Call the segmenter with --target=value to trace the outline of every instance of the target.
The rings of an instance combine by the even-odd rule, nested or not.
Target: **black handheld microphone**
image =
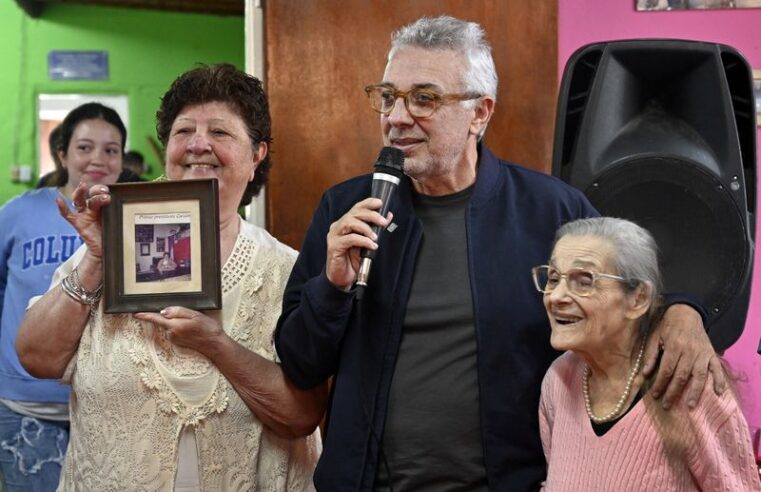
[[[404,153],[399,149],[392,147],[383,147],[374,166],[371,197],[378,198],[382,201],[382,206],[378,211],[383,217],[387,215],[391,198],[403,174]],[[375,257],[377,250],[370,250],[363,248],[360,254],[361,260],[356,282],[357,289],[357,298],[361,300],[370,272],[372,262]],[[383,229],[377,225],[371,225],[373,231],[378,237]]]

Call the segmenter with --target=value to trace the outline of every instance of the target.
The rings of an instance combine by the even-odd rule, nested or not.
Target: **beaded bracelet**
[[[70,297],[79,303],[93,307],[97,304],[100,299],[102,294],[103,284],[101,283],[95,290],[91,291],[86,290],[82,284],[79,277],[77,268],[74,268],[70,274],[62,280],[61,285],[64,292]]]

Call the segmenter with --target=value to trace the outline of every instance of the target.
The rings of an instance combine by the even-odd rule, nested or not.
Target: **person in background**
[[[55,153],[61,164],[54,187],[46,187],[30,191],[11,200],[0,209],[0,296],[2,300],[0,320],[0,467],[6,490],[10,492],[50,491],[56,488],[69,436],[68,408],[69,386],[58,381],[42,380],[31,376],[20,364],[15,348],[17,334],[30,298],[48,290],[54,270],[72,255],[82,242],[76,230],[61,217],[55,200],[61,199],[66,207],[71,207],[74,191],[81,182],[85,186],[107,185],[115,182],[120,171],[126,130],[117,113],[112,109],[97,103],[88,103],[71,110],[58,129],[61,135]]]
[[[177,264],[172,259],[169,254],[170,253],[165,252],[161,260],[157,264],[157,270],[162,274],[173,271],[177,268]]]
[[[659,317],[661,282],[655,240],[646,230],[627,220],[605,217],[572,221],[559,229],[548,264],[534,267],[531,273],[537,290],[541,292],[551,328],[551,346],[566,353],[551,364],[542,384],[539,416],[542,444],[548,464],[548,475],[542,490],[546,492],[624,490],[632,492],[661,490],[675,492],[700,491],[730,491],[761,492],[761,484],[755,464],[748,426],[732,390],[718,396],[706,386],[696,408],[691,409],[681,400],[667,413],[645,389],[652,381],[641,373],[645,349],[653,324]]]
[[[40,188],[50,186],[55,186],[58,181],[58,174],[61,172],[62,166],[60,159],[58,155],[61,125],[57,125],[50,133],[48,138],[49,152],[55,166],[54,170],[39,178],[36,188]]]
[[[85,245],[57,270],[49,291],[31,305],[19,334],[17,348],[23,365],[38,377],[59,378],[71,382],[71,437],[60,484],[60,491],[145,490],[160,492],[198,491],[232,491],[293,492],[313,490],[312,473],[321,447],[317,426],[325,410],[327,384],[305,391],[294,386],[285,376],[276,360],[271,337],[280,311],[283,289],[297,253],[263,230],[243,220],[236,211],[261,190],[270,167],[269,152],[271,125],[267,99],[260,81],[227,64],[198,67],[177,77],[163,98],[157,116],[157,135],[166,148],[166,176],[169,180],[216,179],[219,184],[219,237],[221,264],[222,310],[202,313],[179,305],[167,306],[158,313],[104,314],[99,298],[103,282],[101,209],[111,201],[107,186],[80,187],[74,196],[75,212],[61,206],[61,212],[83,237]]]
[[[117,182],[140,182],[147,181],[141,176],[145,172],[144,165],[144,160],[142,154],[137,151],[132,150],[124,153],[123,164],[123,169]]]
[[[124,168],[130,170],[138,176],[141,176],[146,172],[143,154],[138,151],[130,150],[125,153],[124,158],[123,164]]]
[[[371,106],[378,114],[384,145],[399,148],[405,155],[403,176],[391,204],[392,220],[377,213],[382,201],[371,198],[372,175],[357,177],[327,190],[314,215],[287,287],[275,341],[284,372],[301,388],[313,388],[334,377],[324,450],[314,476],[318,489],[333,492],[363,490],[401,491],[486,490],[519,492],[537,490],[546,473],[537,413],[542,377],[557,354],[549,344],[549,323],[526,271],[548,257],[556,228],[575,218],[599,215],[581,192],[552,177],[498,159],[481,140],[495,106],[497,79],[493,58],[482,28],[474,23],[444,16],[420,19],[395,33],[382,80],[365,88]],[[665,350],[654,391],[668,389],[663,400],[668,407],[694,373],[686,397],[691,400],[702,392],[707,369],[721,370],[697,311],[680,303],[669,308],[654,337],[647,360],[655,360],[661,340]],[[360,248],[378,249],[363,300],[355,297]],[[384,226],[395,225],[378,238],[370,225]]]

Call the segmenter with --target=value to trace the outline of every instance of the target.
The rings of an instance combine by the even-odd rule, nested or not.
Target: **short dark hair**
[[[144,164],[144,159],[143,154],[135,150],[131,150],[123,154],[123,162],[125,163],[129,162],[132,163],[136,163],[142,165]]]
[[[63,169],[61,161],[58,155],[61,127],[59,123],[49,134],[48,140],[49,148],[49,152],[55,166],[55,169],[40,177],[35,188],[39,188],[51,186],[57,186]]]
[[[201,65],[182,74],[175,80],[161,100],[161,104],[156,116],[157,137],[166,148],[172,125],[181,111],[188,106],[216,102],[225,103],[239,115],[245,124],[252,145],[256,146],[263,142],[269,145],[271,141],[271,122],[268,101],[260,80],[239,70],[230,63],[211,65]],[[256,169],[254,178],[248,185],[240,202],[241,206],[249,204],[252,198],[257,195],[267,180],[268,173],[271,166],[269,151]]]
[[[125,126],[118,114],[115,110],[99,103],[91,102],[79,106],[69,112],[60,125],[60,135],[58,143],[58,150],[66,154],[74,132],[78,125],[83,121],[97,119],[102,120],[117,128],[121,136],[121,150],[123,155],[127,136],[127,131]],[[64,186],[68,180],[68,171],[63,167],[61,171],[58,175],[56,186]]]
[[[55,165],[55,171],[60,171],[62,164],[58,155],[58,151],[60,147],[60,143],[62,126],[63,125],[59,124],[50,132],[48,140],[49,147],[49,151]]]

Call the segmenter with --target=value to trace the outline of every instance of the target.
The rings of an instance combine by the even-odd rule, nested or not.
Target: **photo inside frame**
[[[126,203],[123,207],[123,227],[122,234],[124,245],[123,263],[124,273],[124,295],[145,294],[199,292],[202,288],[200,225],[199,201],[195,200],[170,201],[137,203]]]

